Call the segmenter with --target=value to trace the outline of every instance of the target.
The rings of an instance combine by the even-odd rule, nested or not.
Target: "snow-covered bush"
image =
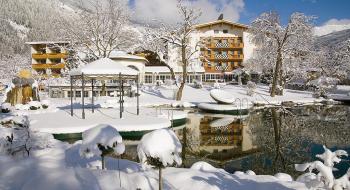
[[[144,135],[141,140],[137,147],[138,157],[143,166],[147,165],[151,165],[159,170],[159,188],[162,189],[162,177],[161,173],[162,169],[168,166],[181,165],[182,161],[180,155],[182,150],[182,146],[179,140],[173,131],[169,129],[159,129]]]
[[[203,85],[201,81],[196,80],[195,79],[193,83],[194,87],[195,88],[199,88],[197,89],[203,88]]]
[[[83,132],[82,137],[82,144],[80,148],[80,152],[81,156],[84,156],[88,158],[95,156],[101,156],[102,164],[102,169],[105,169],[105,162],[104,158],[106,156],[114,154],[118,156],[124,153],[125,149],[125,145],[122,142],[122,137],[117,130],[117,129],[109,125],[101,124],[97,126]]]
[[[323,146],[325,153],[316,155],[316,157],[322,160],[324,162],[318,161],[302,164],[296,164],[294,168],[298,171],[304,171],[308,169],[309,172],[302,175],[297,178],[297,181],[305,183],[308,188],[315,188],[313,189],[324,188],[335,189],[339,190],[346,189],[350,189],[350,183],[349,179],[350,173],[350,167],[346,174],[339,179],[335,179],[333,172],[337,168],[334,168],[334,163],[339,163],[342,156],[348,156],[347,152],[343,150],[337,150],[333,152],[325,146]],[[319,173],[317,174],[311,173],[315,168]]]
[[[9,103],[2,103],[1,106],[1,112],[4,113],[9,113],[11,110],[11,104]]]
[[[164,82],[165,86],[170,86],[176,83],[175,82],[175,81],[170,79],[166,79]]]
[[[47,109],[48,108],[50,103],[49,100],[42,100],[41,102],[41,106],[43,109]]]
[[[337,84],[339,81],[338,79],[334,78],[327,77],[321,76],[319,78],[308,82],[307,85],[312,88],[313,88],[314,92],[313,96],[316,98],[323,97],[325,97],[328,92],[333,90],[335,89]]]
[[[220,85],[218,81],[216,80],[214,84],[213,83],[213,88],[216,89],[220,89]]]
[[[41,103],[37,101],[31,101],[30,103],[29,101],[29,106],[30,110],[36,110],[41,108]]]
[[[1,120],[0,125],[0,155],[3,154],[15,156],[18,155],[25,155],[29,156],[31,150],[36,149],[40,149],[45,148],[49,146],[50,142],[53,138],[51,134],[41,133],[32,131],[29,126],[30,122],[27,116],[22,117],[17,117],[9,118]]]
[[[254,82],[250,81],[248,81],[247,84],[247,95],[252,96],[256,93],[255,92],[257,86]]]

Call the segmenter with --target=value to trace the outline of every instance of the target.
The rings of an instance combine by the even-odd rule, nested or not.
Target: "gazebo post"
[[[91,101],[92,107],[92,113],[94,113],[94,79],[91,79],[91,83],[92,87],[91,85],[92,91],[92,97]]]
[[[71,103],[70,107],[71,111],[71,116],[73,116],[73,79],[72,78],[74,77],[70,76],[70,86],[71,84],[70,89],[70,97]]]
[[[139,75],[139,73],[136,77],[136,82],[137,90],[136,94],[137,100],[137,115],[139,115],[139,77],[140,79]]]
[[[84,77],[84,73],[81,74],[82,80],[82,94],[81,92],[82,98],[82,118],[85,119],[85,114],[84,105],[85,107],[84,102],[84,96],[85,92],[84,89],[85,85],[84,82],[85,84]]]
[[[122,112],[124,112],[124,80],[122,80],[122,85],[121,83],[122,92],[121,90],[122,97],[121,95],[122,102],[121,100],[122,104],[121,103],[122,107]]]
[[[119,73],[119,97],[120,111],[120,118],[122,118],[122,104],[121,93],[122,89],[121,82],[122,81],[121,78],[121,73]]]

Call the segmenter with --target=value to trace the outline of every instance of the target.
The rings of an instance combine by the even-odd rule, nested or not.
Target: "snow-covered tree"
[[[321,76],[336,78],[340,80],[345,79],[349,76],[350,70],[350,39],[347,40],[335,46],[325,46],[320,49],[316,49],[313,53],[309,58],[308,60],[313,67],[318,68],[321,72]]]
[[[162,23],[161,27],[156,28],[149,26],[147,26],[143,32],[143,38],[140,44],[140,49],[143,51],[149,51],[154,52],[157,56],[158,60],[168,68],[171,74],[172,80],[176,82],[175,73],[173,69],[168,63],[169,63],[168,56],[168,45],[166,40],[161,37],[167,34],[169,30],[167,26],[163,24]]]
[[[163,28],[159,32],[154,34],[155,38],[159,39],[163,42],[167,44],[168,50],[172,49],[173,50],[178,51],[181,58],[179,61],[181,64],[182,71],[181,82],[176,96],[176,100],[181,100],[184,87],[187,79],[188,73],[188,69],[191,65],[194,59],[196,59],[196,53],[200,51],[201,42],[199,42],[195,45],[191,44],[191,34],[195,33],[195,28],[193,27],[198,21],[198,19],[201,15],[201,11],[195,8],[188,3],[190,2],[185,2],[181,0],[178,0],[177,8],[178,8],[181,18],[177,24],[169,26],[170,25],[162,25]]]
[[[342,156],[348,156],[347,152],[343,150],[337,150],[333,152],[325,146],[323,146],[325,153],[316,155],[316,157],[322,160],[323,162],[319,161],[315,161],[303,164],[295,164],[295,169],[298,171],[304,171],[308,169],[309,173],[306,175],[304,174],[298,177],[297,181],[303,182],[312,188],[319,188],[342,189],[348,189],[350,186],[349,176],[350,170],[342,177],[336,180],[333,174],[334,169],[334,163],[339,163]],[[320,172],[316,175],[311,172],[315,169]],[[314,176],[313,178],[309,176]]]
[[[122,142],[122,137],[119,133],[114,127],[107,125],[102,124],[97,126],[83,132],[82,137],[82,144],[80,148],[80,153],[81,155],[89,158],[95,156],[101,156],[102,164],[102,169],[105,169],[105,156],[109,156],[114,154],[118,156],[124,153],[125,149],[125,145]]]
[[[162,182],[162,172],[161,174],[162,169],[168,166],[177,165],[181,165],[182,161],[181,156],[182,146],[179,140],[174,132],[170,129],[158,129],[147,134],[143,136],[138,146],[137,147],[138,157],[141,163],[144,165],[148,164],[153,166],[159,170],[159,189],[161,190],[163,185]]]
[[[75,53],[76,61],[81,60],[92,60],[104,57],[108,57],[113,50],[125,50],[127,51],[133,48],[134,41],[139,39],[135,35],[136,31],[129,25],[129,15],[127,2],[122,0],[108,0],[104,1],[94,0],[90,0],[86,1],[81,1],[81,7],[88,7],[78,12],[77,16],[73,16],[61,22],[67,26],[62,28],[65,36],[70,42],[70,48],[72,53]]]
[[[257,49],[258,61],[263,63],[267,70],[272,71],[273,75],[272,80],[272,86],[270,90],[270,95],[274,96],[277,94],[283,93],[283,89],[286,79],[288,68],[291,68],[291,62],[286,62],[287,59],[295,59],[303,56],[310,50],[312,43],[312,30],[313,26],[312,23],[313,17],[306,16],[302,13],[293,13],[290,18],[288,24],[284,27],[280,22],[279,16],[275,11],[262,14],[252,22],[249,30],[253,35],[252,42],[257,45]],[[275,93],[279,86],[282,88],[280,93]]]
[[[6,84],[10,84],[13,78],[17,75],[18,75],[19,71],[23,69],[28,69],[31,67],[29,58],[27,57],[22,56],[18,54],[13,55],[3,56],[4,57],[0,58],[0,69],[1,67],[0,74],[0,83]]]
[[[3,136],[0,136],[0,154],[5,154],[15,156],[21,156],[23,155],[30,156],[30,151],[34,149],[46,148],[50,144],[49,142],[53,135],[48,134],[44,134],[37,132],[32,131],[30,128],[30,122],[27,116],[18,116],[16,117],[1,120],[0,125],[0,134]]]

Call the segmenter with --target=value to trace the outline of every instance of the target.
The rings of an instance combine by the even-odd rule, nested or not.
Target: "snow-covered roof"
[[[140,56],[139,56],[127,54],[126,52],[122,51],[111,51],[109,57],[111,59],[122,59],[135,60],[139,60],[147,62],[149,61],[145,58]]]
[[[67,44],[70,42],[66,41],[36,41],[32,42],[25,42],[25,44],[33,45],[40,44]]]
[[[168,67],[164,66],[146,66],[145,69],[145,73],[169,73],[170,71]],[[205,72],[205,71],[203,67],[188,67],[188,72]],[[181,73],[182,72],[182,68],[179,66],[177,67],[173,67],[173,71],[177,73]]]
[[[74,70],[73,70],[69,73],[71,76],[75,76],[80,75],[84,72],[84,75],[117,75],[121,73],[123,75],[138,75],[138,71],[135,70],[131,68],[125,66],[119,63],[108,58],[102,58],[80,67]]]

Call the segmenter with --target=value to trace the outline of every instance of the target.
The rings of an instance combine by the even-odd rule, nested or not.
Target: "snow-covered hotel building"
[[[188,68],[188,75],[187,80],[190,84],[194,79],[202,81],[213,81],[219,79],[227,81],[231,81],[233,75],[232,70],[242,67],[242,63],[249,59],[252,55],[255,46],[249,41],[249,33],[247,32],[248,26],[242,24],[236,23],[221,19],[211,22],[195,25],[195,29],[190,38],[190,43],[193,50],[195,50],[200,41],[202,45],[201,48],[197,49],[197,53],[193,56]],[[164,66],[149,66],[145,68],[145,83],[153,83],[154,81],[170,79],[170,72],[168,68]],[[168,54],[169,56],[168,63],[173,69],[179,79],[182,71],[181,64],[181,57],[180,50],[169,46]]]
[[[65,59],[66,59],[68,55],[66,50],[64,47],[69,44],[67,43],[69,42],[62,41],[50,42],[45,41],[41,42],[27,42],[26,44],[30,45],[31,53],[31,62],[32,68],[43,76],[47,76],[48,72],[50,72],[50,75],[54,77],[59,77],[61,73],[61,70],[65,68]]]

